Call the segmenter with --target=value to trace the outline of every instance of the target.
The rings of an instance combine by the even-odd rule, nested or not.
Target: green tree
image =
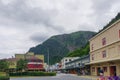
[[[17,71],[21,71],[26,70],[27,66],[27,60],[21,59],[18,61],[17,62]]]
[[[67,57],[80,57],[86,55],[88,55],[90,50],[89,44],[88,42],[85,46],[79,49],[77,49],[70,53],[68,53]]]
[[[0,71],[5,72],[8,70],[9,66],[8,62],[5,60],[0,60]]]

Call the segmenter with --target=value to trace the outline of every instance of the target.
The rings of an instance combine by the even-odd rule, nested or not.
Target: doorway
[[[115,75],[116,77],[116,66],[110,66],[110,75]]]
[[[97,76],[100,76],[100,72],[101,68],[99,67],[97,67]]]

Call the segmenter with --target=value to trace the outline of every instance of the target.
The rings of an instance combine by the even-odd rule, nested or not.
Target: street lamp
[[[48,73],[49,71],[49,49],[47,49],[48,57]]]

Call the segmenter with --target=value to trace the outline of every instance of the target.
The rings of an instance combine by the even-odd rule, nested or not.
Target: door
[[[98,67],[97,68],[97,76],[100,76],[100,69],[102,68]]]
[[[116,77],[116,66],[110,66],[110,75],[113,75],[111,76],[115,75]]]

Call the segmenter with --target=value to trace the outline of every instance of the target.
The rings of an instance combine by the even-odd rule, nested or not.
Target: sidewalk
[[[83,75],[71,74],[72,75],[77,77],[82,78],[93,80],[98,80],[99,78],[99,76],[95,76],[87,75]]]
[[[100,77],[98,76],[90,76],[86,75],[88,76],[80,76],[78,77],[86,78],[92,80],[96,80]]]

